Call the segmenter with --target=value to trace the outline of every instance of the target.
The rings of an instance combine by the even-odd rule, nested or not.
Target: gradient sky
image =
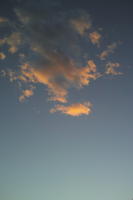
[[[93,60],[102,73],[107,63],[120,63],[118,70],[124,74],[120,75],[105,74],[80,90],[72,87],[69,92],[69,101],[66,105],[74,105],[77,103],[92,102],[91,114],[83,115],[76,117],[57,112],[53,113],[48,112],[57,105],[62,105],[62,103],[48,101],[48,90],[44,85],[39,83],[35,91],[34,95],[22,102],[18,99],[21,95],[26,83],[22,87],[18,86],[18,82],[11,82],[9,77],[0,77],[0,163],[0,199],[3,200],[106,200],[131,200],[133,197],[133,113],[132,105],[133,99],[133,58],[132,54],[133,48],[133,28],[132,24],[133,14],[133,6],[131,1],[112,2],[94,0],[82,1],[66,1],[56,2],[52,9],[61,10],[64,16],[73,17],[73,13],[81,9],[90,14],[93,26],[91,32],[98,31],[102,37],[99,45],[93,44],[86,46],[86,42],[81,40],[81,48],[84,53],[88,53],[89,59]],[[5,0],[0,3],[0,13],[1,19],[8,19],[10,22],[0,23],[0,39],[7,37],[12,32],[20,30],[20,26],[14,10],[16,8],[21,8],[25,1],[9,1]],[[15,71],[18,66],[18,54],[24,53],[30,57],[30,61],[38,63],[38,56],[35,61],[35,56],[28,48],[26,44],[14,53],[10,54],[8,44],[5,44],[0,50],[6,57],[4,60],[0,54],[0,70],[4,72],[9,69]],[[81,62],[84,66],[83,54],[79,54],[69,49],[69,45],[64,47],[60,38],[57,44],[61,44],[62,51],[68,55],[70,53],[77,62]],[[107,61],[98,59],[98,54],[108,48],[108,45],[115,43],[119,46],[108,56]],[[38,8],[47,10],[47,16],[53,15],[48,1],[37,1],[32,0],[32,4],[38,4]],[[69,31],[64,37],[67,39]],[[60,79],[56,83],[62,83]],[[24,35],[28,34],[29,28],[25,34]],[[9,23],[9,26],[4,24]]]

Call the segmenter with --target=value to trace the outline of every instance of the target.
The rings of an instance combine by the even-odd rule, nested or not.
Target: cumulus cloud
[[[2,52],[0,52],[0,60],[4,60],[6,57],[6,55]]]
[[[100,34],[96,31],[92,32],[89,34],[89,37],[92,43],[98,45],[100,44],[101,34]]]
[[[114,51],[117,47],[117,43],[113,43],[113,44],[107,46],[107,49],[103,51],[102,52],[99,56],[99,57],[101,60],[105,60],[109,55],[109,54],[114,53]]]
[[[76,103],[68,106],[60,105],[56,105],[55,108],[51,109],[50,112],[52,113],[56,112],[60,112],[66,115],[68,115],[76,117],[83,115],[89,115],[91,112],[91,108],[92,106],[90,102],[86,102],[82,103]]]
[[[110,62],[106,64],[106,72],[105,73],[109,75],[109,74],[114,75],[121,75],[122,73],[117,71],[117,67],[118,69],[120,67],[120,63],[114,63]]]

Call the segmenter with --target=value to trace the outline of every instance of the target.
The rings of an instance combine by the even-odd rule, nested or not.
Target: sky
[[[128,0],[118,1],[78,0],[80,1],[17,0],[1,1],[0,12],[0,131],[0,199],[5,200],[95,200],[133,200],[133,159],[132,155],[133,149],[133,111],[132,107],[133,97],[133,60],[132,56],[133,40],[133,29],[132,25],[133,11],[133,3]]]

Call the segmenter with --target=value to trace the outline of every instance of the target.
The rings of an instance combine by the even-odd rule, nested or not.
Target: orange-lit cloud
[[[91,33],[90,32],[89,37],[90,39],[93,44],[95,44],[99,45],[100,44],[101,34],[100,34],[96,31],[95,31]]]
[[[97,70],[96,64],[95,64],[93,60],[88,60],[88,66],[91,72],[96,72]]]
[[[13,54],[17,52],[17,50],[18,50],[16,46],[13,46],[9,48],[8,51]]]
[[[4,60],[6,57],[6,55],[2,52],[0,52],[0,60]]]
[[[89,60],[87,66],[85,67],[76,67],[73,62],[69,60],[67,61],[66,62],[56,55],[56,63],[55,61],[53,65],[44,66],[46,65],[40,67],[40,68],[30,66],[29,64],[25,64],[20,67],[20,71],[19,75],[10,72],[10,74],[8,71],[8,76],[9,74],[11,80],[19,80],[23,82],[36,83],[40,83],[45,85],[48,87],[49,99],[49,100],[54,101],[65,103],[67,102],[68,90],[69,88],[73,87],[77,88],[81,88],[86,85],[90,84],[90,80],[95,79],[99,77],[99,75],[96,70],[96,66],[94,62],[91,60]]]
[[[87,102],[83,103],[75,103],[71,105],[67,106],[61,105],[56,105],[55,108],[51,109],[50,112],[52,113],[56,112],[60,112],[64,114],[76,117],[83,115],[89,115],[91,112],[91,107],[92,107],[91,103]]]
[[[27,89],[22,91],[22,95],[19,97],[19,101],[22,102],[27,98],[31,97],[32,95],[33,97],[34,91],[33,93],[33,89]]]
[[[3,23],[8,22],[8,19],[1,17],[0,18],[0,23]]]
[[[120,67],[120,64],[118,63],[114,63],[110,62],[106,64],[106,69],[107,69],[105,73],[109,75],[109,74],[114,75],[121,75],[122,73],[117,71],[116,69]]]
[[[81,89],[89,85],[93,81],[102,76],[99,72],[100,68],[96,65],[98,57],[97,46],[102,47],[101,42],[101,37],[104,38],[99,32],[95,31],[92,23],[90,17],[87,12],[82,10],[64,11],[61,12],[55,9],[49,10],[43,6],[39,11],[31,1],[31,5],[29,7],[25,0],[22,7],[18,7],[14,10],[17,20],[13,21],[10,20],[8,24],[11,29],[3,38],[0,38],[0,46],[4,46],[1,48],[6,48],[6,52],[10,53],[9,61],[15,52],[15,66],[13,68],[1,70],[3,76],[7,76],[11,82],[17,81],[22,90],[22,95],[18,98],[22,102],[26,99],[34,95],[34,89],[37,89],[36,85],[43,85],[45,90],[47,88],[48,96],[48,100],[62,103],[66,103],[70,101],[69,96],[70,89]],[[89,115],[91,111],[91,107],[90,103],[75,103],[68,106],[58,105],[50,111],[53,112],[59,111],[60,112],[72,116]],[[101,60],[105,60],[109,54],[114,52],[114,50],[118,45],[114,43],[109,45],[105,51],[101,50],[102,53],[98,56]],[[120,73],[115,71],[119,64],[113,63],[109,63],[105,66],[104,75],[110,74],[115,75]],[[4,59],[5,55],[1,51],[0,55],[0,59]],[[90,52],[92,45],[96,51]],[[15,67],[17,62],[19,63],[17,67]]]
[[[99,57],[101,60],[105,60],[109,55],[110,54],[115,52],[113,51],[117,48],[117,44],[115,43],[112,44],[107,46],[107,49],[102,52],[99,56]]]

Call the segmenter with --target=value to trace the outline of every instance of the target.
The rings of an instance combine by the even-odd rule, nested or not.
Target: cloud
[[[0,60],[4,60],[6,57],[6,55],[2,52],[0,52]]]
[[[30,18],[30,12],[26,12],[28,11],[24,8],[19,8],[21,7],[17,8],[14,9],[16,14],[18,17],[19,21],[23,24],[28,24],[32,18],[32,14]]]
[[[0,23],[3,23],[8,22],[8,19],[1,17],[0,18]]]
[[[96,72],[97,70],[96,64],[95,64],[93,60],[88,60],[88,66],[91,72]]]
[[[12,33],[8,36],[2,39],[0,39],[0,45],[2,45],[7,44],[8,46],[8,51],[13,54],[17,52],[18,49],[22,43],[22,39],[21,34],[20,32],[14,32]]]
[[[19,97],[19,101],[22,102],[27,98],[28,98],[32,96],[33,96],[34,92],[33,93],[33,88],[29,89],[27,89],[22,91],[22,95]]]
[[[13,54],[17,52],[17,50],[18,50],[16,46],[13,46],[9,48],[8,51]]]
[[[91,107],[92,107],[91,103],[87,102],[83,102],[85,103],[75,103],[71,105],[68,106],[60,105],[59,104],[54,107],[56,108],[51,109],[50,112],[52,113],[56,112],[60,112],[66,115],[71,115],[69,116],[77,117],[83,115],[89,115],[91,112]]]
[[[6,57],[6,55],[2,52],[0,52],[0,60],[4,60]]]
[[[22,42],[21,37],[21,33],[17,32],[13,32],[10,36],[5,39],[5,43],[10,46],[9,47],[8,51],[13,54],[14,53],[16,53],[18,49],[18,46],[20,46]]]
[[[113,43],[113,44],[107,46],[107,49],[102,52],[99,56],[99,57],[101,60],[105,60],[109,55],[109,54],[114,53],[114,51],[117,47],[117,43]]]
[[[2,69],[2,74],[8,77],[11,82],[17,81],[21,85],[22,95],[18,98],[22,102],[26,99],[34,95],[34,89],[37,89],[37,85],[43,85],[48,93],[48,100],[64,104],[70,102],[69,95],[72,89],[78,90],[88,86],[91,82],[101,77],[99,70],[99,65],[96,65],[98,57],[97,56],[97,47],[92,45],[99,45],[101,41],[101,37],[104,38],[98,32],[94,30],[90,15],[85,11],[80,9],[76,10],[65,10],[49,6],[43,1],[38,2],[28,0],[30,1],[21,1],[21,6],[18,2],[18,7],[14,9],[16,16],[15,20],[10,20],[8,24],[10,31],[4,36],[6,37],[0,39],[0,46],[5,45],[3,46],[10,55],[9,60],[15,52],[15,66],[11,67],[8,69]],[[50,111],[54,112],[58,111],[65,114],[73,116],[79,116],[83,114],[88,115],[91,111],[91,107],[89,103],[74,103],[69,106],[58,105]],[[112,54],[117,45],[118,44],[114,43],[109,45],[105,51],[101,51],[99,58],[103,61],[111,52]],[[114,66],[108,64],[105,68],[105,74],[116,74]],[[91,46],[96,50],[91,52]],[[1,59],[5,57],[0,54]],[[19,66],[15,67],[17,62]]]
[[[105,73],[109,75],[109,74],[114,75],[121,75],[122,73],[123,72],[119,72],[115,70],[120,67],[120,64],[118,63],[114,63],[110,62],[106,64],[106,72]]]
[[[75,30],[76,31],[81,35],[84,35],[85,32],[90,29],[92,25],[89,15],[83,11],[81,13],[81,11],[78,13],[79,15],[75,17],[76,18],[70,20],[70,22]]]
[[[90,32],[89,37],[90,39],[93,44],[99,45],[100,44],[101,34],[100,34],[96,31],[95,31],[91,33]]]

